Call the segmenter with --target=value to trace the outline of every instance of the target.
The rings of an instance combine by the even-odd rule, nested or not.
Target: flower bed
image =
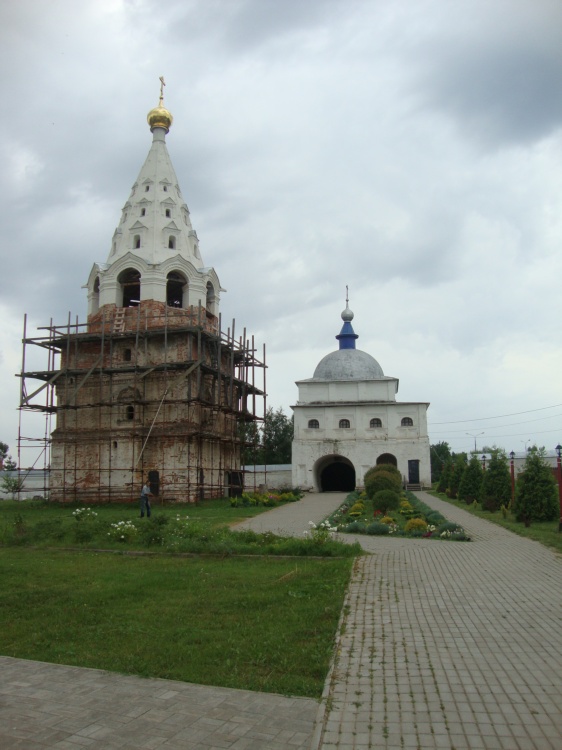
[[[379,535],[390,535],[402,537],[436,539],[455,541],[470,541],[470,537],[462,527],[447,520],[442,514],[426,505],[410,492],[403,493],[398,509],[384,514],[380,511],[374,510],[365,494],[356,491],[349,494],[344,502],[325,522],[332,528],[344,533]]]

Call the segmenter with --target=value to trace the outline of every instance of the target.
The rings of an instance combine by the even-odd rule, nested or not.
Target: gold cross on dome
[[[164,95],[163,91],[164,87],[166,84],[163,76],[159,76],[160,84],[160,106],[162,106],[163,102]]]

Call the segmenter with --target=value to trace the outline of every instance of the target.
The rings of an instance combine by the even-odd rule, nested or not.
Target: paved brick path
[[[420,492],[422,499],[465,527],[475,540],[471,543],[356,537],[372,553],[357,562],[348,595],[334,662],[321,704],[311,700],[115,675],[110,673],[0,657],[0,749],[7,750],[150,748],[264,750],[390,750],[425,749],[558,750],[562,749],[562,616],[562,557],[546,549]],[[308,495],[303,501],[260,516],[242,526],[302,535],[310,520],[320,521],[328,508],[338,507],[343,495]]]
[[[472,543],[388,539],[383,537],[362,538],[365,547],[375,553],[358,561],[345,605],[349,610],[325,693],[324,714],[319,717],[313,748],[425,749],[558,750],[562,749],[562,558],[552,551],[420,492],[417,496],[464,526],[475,539]]]

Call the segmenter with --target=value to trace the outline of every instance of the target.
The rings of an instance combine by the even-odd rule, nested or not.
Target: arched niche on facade
[[[120,287],[121,307],[128,307],[136,306],[140,303],[141,285],[141,274],[137,269],[131,268],[127,268],[118,275],[118,281]]]
[[[350,492],[354,490],[356,485],[356,474],[355,469],[352,463],[348,458],[336,454],[332,454],[321,458],[316,462],[313,468],[315,483],[319,490],[323,492],[335,491],[344,492]]]
[[[376,461],[376,465],[385,464],[389,464],[397,467],[397,461],[396,457],[392,454],[388,453],[384,453],[379,456]]]
[[[129,422],[134,421],[138,417],[137,410],[140,407],[138,402],[142,399],[139,390],[132,387],[126,387],[119,392],[117,399],[120,405],[119,412],[119,421]]]

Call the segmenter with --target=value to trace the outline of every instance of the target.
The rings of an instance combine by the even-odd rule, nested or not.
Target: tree
[[[480,460],[477,456],[473,456],[464,470],[458,488],[458,498],[465,501],[468,504],[479,498],[482,481],[483,470]]]
[[[291,452],[294,430],[293,419],[285,415],[281,407],[275,411],[271,406],[266,410],[266,416],[263,424],[259,426],[257,422],[240,422],[239,427],[239,436],[243,443],[242,456],[243,465],[275,465],[291,463]]]
[[[11,495],[11,499],[14,500],[16,494],[23,486],[23,480],[18,477],[12,477],[5,474],[2,478],[2,482],[1,486],[3,491]]]
[[[438,488],[437,488],[440,493],[446,493],[449,488],[450,481],[452,476],[453,466],[453,460],[451,457],[446,459],[438,484]]]
[[[448,443],[443,441],[430,446],[431,478],[432,482],[439,482],[447,460],[451,457],[450,447]]]
[[[449,481],[449,485],[447,493],[449,497],[453,498],[457,497],[459,487],[462,476],[466,467],[467,458],[465,453],[461,453],[459,454],[453,454],[453,460],[450,480]]]
[[[524,522],[527,527],[533,521],[553,521],[558,515],[557,491],[555,479],[550,468],[544,459],[544,450],[533,446],[528,450],[523,472],[517,477],[514,511],[517,520]]]
[[[0,442],[0,468],[9,471],[14,471],[17,467],[17,463],[13,460],[11,455],[8,455],[9,447],[7,443]]]
[[[264,464],[291,464],[291,453],[294,430],[294,420],[285,415],[281,406],[275,412],[271,406],[267,410],[262,432],[262,443],[264,451]]]
[[[241,457],[242,465],[261,465],[263,462],[263,452],[261,444],[261,436],[258,424],[254,421],[249,422],[245,421],[240,421],[238,427],[238,433],[242,444]]]
[[[500,509],[502,505],[508,506],[511,500],[511,477],[509,468],[507,458],[504,452],[498,450],[492,453],[492,457],[489,461],[483,474],[483,478],[480,493],[480,499],[483,509],[494,512]]]

